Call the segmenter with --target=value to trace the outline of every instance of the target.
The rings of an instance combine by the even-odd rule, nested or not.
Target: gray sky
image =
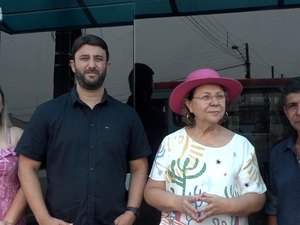
[[[288,10],[279,10],[248,12],[187,17],[156,19],[138,20],[135,27],[136,39],[136,57],[141,61],[148,62],[159,75],[155,77],[156,81],[183,78],[191,71],[201,67],[211,67],[215,69],[223,68],[244,63],[237,51],[230,48],[234,44],[238,46],[241,52],[245,57],[245,43],[248,43],[251,73],[252,78],[271,77],[271,66],[274,66],[275,73],[275,77],[279,77],[282,74],[287,77],[296,76],[299,74],[300,48],[300,33],[299,29],[300,13],[299,9],[292,9]],[[241,66],[234,69],[220,71],[224,75],[236,78],[242,78],[245,73],[245,67]]]

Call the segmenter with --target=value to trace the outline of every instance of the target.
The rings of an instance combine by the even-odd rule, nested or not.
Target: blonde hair
[[[9,144],[9,129],[12,125],[9,119],[6,108],[4,94],[2,89],[0,86],[0,93],[2,100],[2,110],[0,112],[0,123],[1,129],[5,143]]]

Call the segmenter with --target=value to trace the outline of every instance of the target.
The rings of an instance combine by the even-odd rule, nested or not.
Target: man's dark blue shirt
[[[125,211],[127,202],[125,184],[128,161],[148,156],[151,152],[142,124],[135,110],[111,97],[105,91],[103,100],[92,109],[80,100],[74,87],[71,92],[43,104],[38,107],[32,117],[16,149],[18,153],[37,161],[42,162],[46,161],[47,179],[47,189],[45,199],[49,213],[56,218],[78,225],[114,225],[114,219]]]
[[[267,214],[272,215],[277,215],[278,225],[300,225],[300,164],[299,159],[297,155],[295,146],[297,137],[297,133],[293,132],[290,136],[284,139],[278,143],[274,146],[271,152],[270,163],[270,182],[272,195],[270,196],[269,201],[266,206],[266,210]]]

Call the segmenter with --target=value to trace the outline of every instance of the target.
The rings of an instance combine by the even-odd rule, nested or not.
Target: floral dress
[[[200,144],[192,140],[187,134],[185,129],[183,128],[165,137],[161,145],[157,154],[150,174],[150,178],[157,181],[166,181],[166,190],[175,194],[184,196],[193,195],[198,195],[204,192],[221,196],[227,198],[236,197],[250,192],[259,193],[263,193],[267,190],[260,174],[254,148],[246,138],[240,135],[235,134],[229,143],[221,147],[208,147]],[[171,212],[162,212],[160,225],[199,225],[199,224],[187,215],[175,211]],[[201,225],[248,225],[247,217],[241,217],[226,215],[217,215],[204,220]],[[197,209],[201,209],[207,203],[198,201],[194,205]]]
[[[18,166],[18,156],[13,147],[7,147],[9,148],[4,148],[0,149],[0,219],[3,219],[5,215],[10,207],[16,194],[19,189],[20,185],[18,178],[17,172]],[[25,225],[26,223],[25,218],[25,214],[21,219],[17,225]]]

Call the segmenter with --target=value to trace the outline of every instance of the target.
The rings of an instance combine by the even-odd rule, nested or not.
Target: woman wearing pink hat
[[[206,225],[248,225],[247,215],[260,210],[264,204],[266,187],[260,174],[254,148],[250,142],[244,137],[231,131],[220,125],[226,116],[226,104],[234,100],[242,92],[242,85],[236,80],[222,77],[215,71],[211,69],[200,69],[189,74],[184,82],[177,86],[170,95],[170,107],[174,112],[183,116],[187,126],[165,137],[156,156],[144,194],[146,201],[152,206],[162,211],[160,225],[178,224],[183,225],[195,225],[200,223]]]

